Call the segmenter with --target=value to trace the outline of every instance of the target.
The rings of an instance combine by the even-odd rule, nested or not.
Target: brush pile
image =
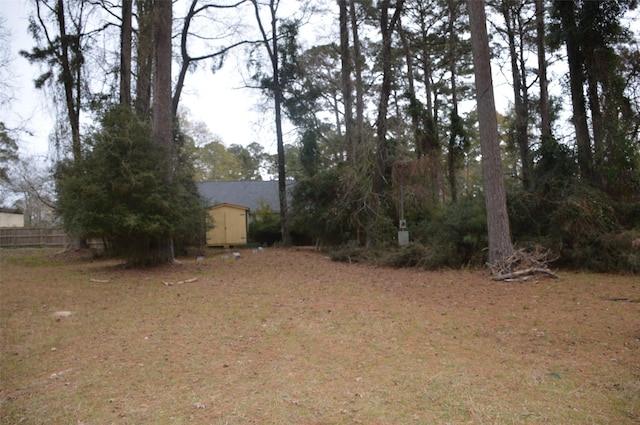
[[[553,278],[560,278],[548,268],[548,263],[556,260],[558,256],[553,256],[550,250],[544,250],[537,246],[533,252],[522,249],[515,250],[511,255],[493,264],[488,264],[489,269],[495,281],[505,281],[509,282],[524,281],[529,279],[536,274],[543,274]]]

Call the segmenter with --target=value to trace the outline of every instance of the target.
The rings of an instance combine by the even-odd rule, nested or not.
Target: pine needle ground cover
[[[203,261],[185,258],[180,265],[131,270],[114,261],[55,254],[49,250],[2,250],[0,266],[0,424],[555,424],[636,424],[640,422],[640,288],[639,277],[562,272],[560,279],[541,278],[523,283],[494,282],[487,271],[454,271],[430,272],[331,262],[325,255],[304,249],[241,250],[241,259],[212,250]]]

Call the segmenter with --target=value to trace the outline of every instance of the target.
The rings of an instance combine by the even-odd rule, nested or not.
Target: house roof
[[[268,206],[274,211],[280,211],[278,188],[278,180],[264,181],[251,181],[220,181],[198,182],[197,187],[207,206],[212,206],[224,203],[234,204],[240,206],[246,206],[252,211],[256,211],[262,205]],[[291,199],[291,193],[294,183],[293,181],[287,181],[287,185],[288,199]]]
[[[13,214],[22,215],[24,214],[22,210],[18,208],[10,208],[0,207],[0,213]]]

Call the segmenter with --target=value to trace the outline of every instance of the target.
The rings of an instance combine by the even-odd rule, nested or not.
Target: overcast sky
[[[0,14],[3,19],[3,25],[9,36],[10,54],[11,63],[8,70],[2,76],[12,89],[13,100],[2,108],[2,119],[8,127],[13,128],[24,125],[33,135],[21,133],[19,143],[21,155],[30,154],[47,154],[47,139],[51,126],[51,119],[46,112],[46,105],[40,101],[40,94],[35,90],[33,82],[35,72],[24,58],[18,57],[18,51],[31,48],[32,43],[27,33],[27,8],[28,2],[15,0],[0,0],[1,5]]]
[[[206,123],[213,134],[218,135],[226,145],[235,144],[247,145],[253,142],[257,142],[264,146],[267,151],[275,151],[275,142],[273,138],[269,117],[257,112],[257,105],[260,100],[259,94],[249,89],[242,89],[242,81],[236,69],[236,59],[230,55],[224,68],[214,74],[206,67],[201,67],[197,73],[188,75],[181,98],[181,107],[186,107],[193,121],[202,121]],[[32,134],[21,133],[19,142],[21,155],[47,155],[49,147],[48,140],[53,124],[53,117],[43,92],[35,89],[33,81],[39,74],[39,66],[32,65],[17,53],[21,50],[31,50],[35,43],[27,31],[30,2],[22,0],[0,0],[0,15],[4,20],[4,25],[10,34],[10,48],[12,61],[9,74],[11,84],[14,88],[14,100],[1,111],[2,116],[1,120],[11,127],[22,125]]]

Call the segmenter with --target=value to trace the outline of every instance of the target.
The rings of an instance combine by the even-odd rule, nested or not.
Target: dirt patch
[[[335,263],[309,249],[268,249],[263,252],[241,251],[239,259],[213,250],[203,259],[181,258],[181,264],[127,271],[118,262],[53,256],[48,251],[1,251],[0,285],[1,350],[0,423],[75,423],[330,424],[469,423],[532,424],[640,424],[640,283],[637,277],[560,272],[560,280],[540,276],[525,283],[494,282],[486,271],[456,271],[430,272]],[[62,311],[74,313],[54,320],[52,315]]]

